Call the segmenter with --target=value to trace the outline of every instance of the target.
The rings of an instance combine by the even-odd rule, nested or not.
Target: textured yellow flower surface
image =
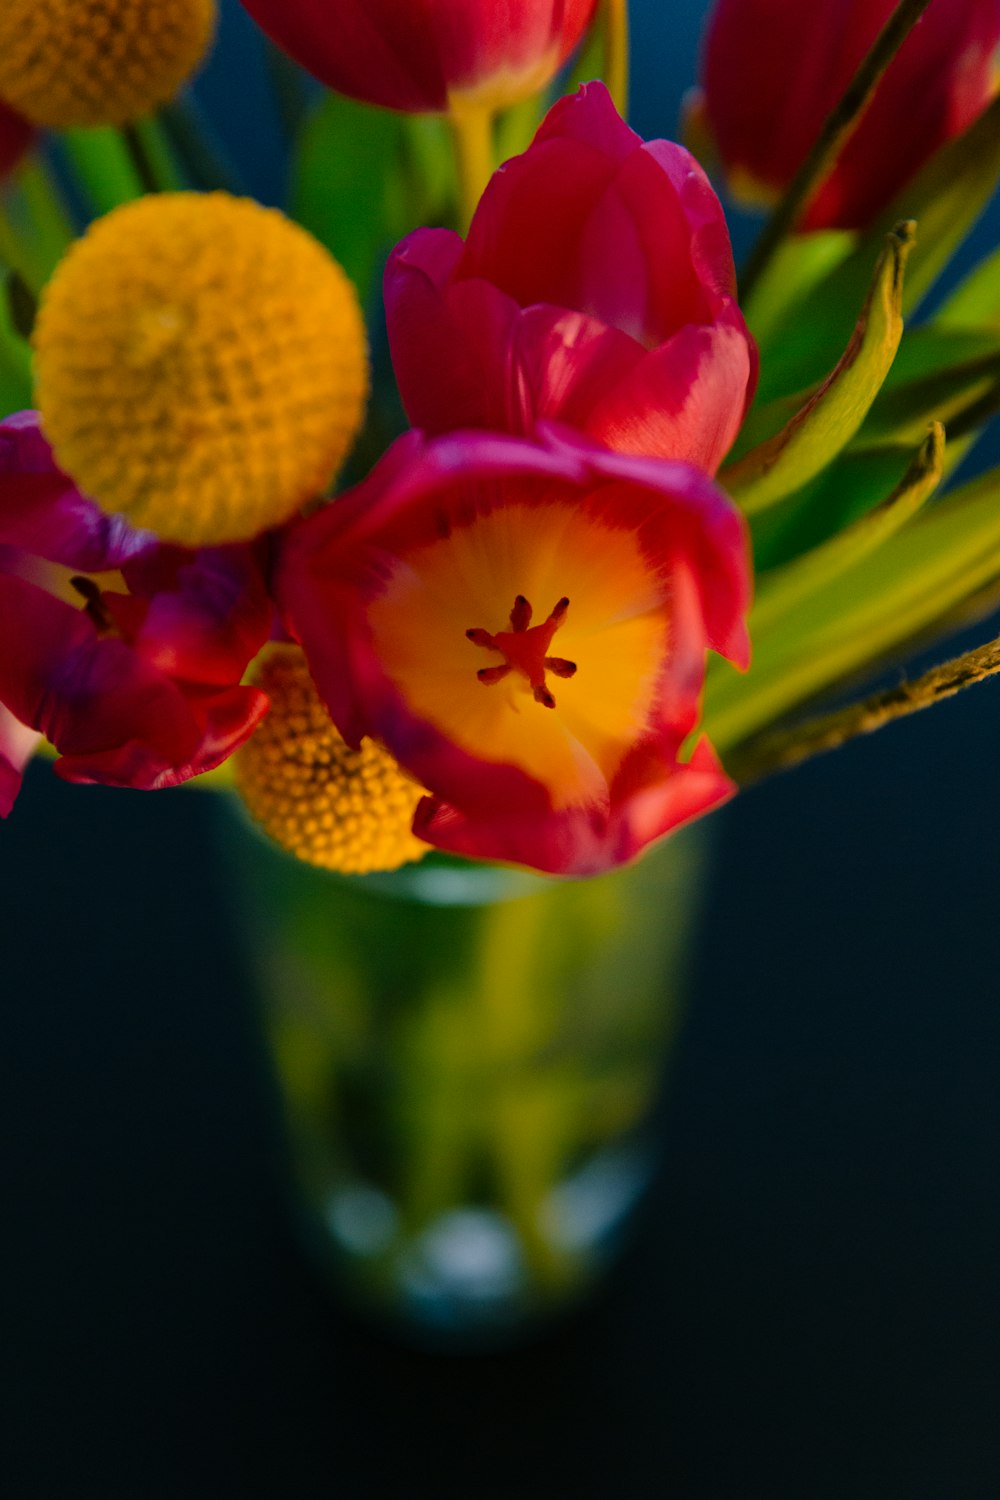
[[[276,211],[222,193],[153,195],[118,209],[94,224],[60,264],[43,297],[35,333],[37,405],[59,464],[101,506],[170,541],[194,545],[243,540],[283,521],[324,489],[341,463],[361,422],[367,390],[366,335],[354,288],[332,256],[308,234]]]
[[[271,711],[233,760],[236,786],[252,816],[279,845],[308,863],[350,875],[392,870],[427,853],[428,846],[410,833],[412,817],[423,793],[376,742],[367,739],[357,751],[347,746],[333,725],[312,683],[303,653],[296,647],[275,648],[263,662],[255,681],[271,698]]]
[[[2,0],[0,7],[0,97],[38,125],[51,128],[125,124],[150,113],[173,96],[201,62],[209,46],[215,24],[215,0]]]

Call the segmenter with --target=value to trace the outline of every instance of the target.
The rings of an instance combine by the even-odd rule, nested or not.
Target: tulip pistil
[[[489,686],[500,682],[515,668],[527,678],[536,702],[548,708],[555,708],[556,701],[546,682],[546,671],[566,680],[576,674],[577,667],[575,662],[547,654],[554,635],[564,620],[569,606],[569,598],[560,599],[542,624],[531,627],[532,607],[524,595],[518,594],[510,614],[510,630],[492,633],[480,628],[470,628],[465,635],[474,645],[498,652],[506,658],[503,663],[479,669],[476,676],[482,684]]]
[[[85,575],[75,575],[69,580],[72,587],[84,600],[84,610],[101,634],[110,633],[114,626],[106,606],[99,586],[90,578]]]

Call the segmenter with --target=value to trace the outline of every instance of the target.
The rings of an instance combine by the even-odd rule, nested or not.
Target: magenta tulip
[[[432,433],[470,427],[526,434],[539,419],[560,421],[619,451],[682,459],[713,473],[735,438],[753,391],[756,353],[737,304],[732,256],[722,208],[700,168],[683,148],[665,141],[644,142],[621,121],[606,89],[595,82],[552,108],[527,152],[502,166],[487,187],[465,241],[449,230],[420,229],[403,241],[390,258],[384,285],[389,337],[399,387],[412,424]]]
[[[281,48],[328,86],[354,98],[393,109],[414,112],[440,112],[455,106],[505,107],[542,89],[578,43],[593,15],[597,0],[242,0],[247,10]]]
[[[541,428],[536,441],[468,432],[428,441],[416,431],[402,437],[363,484],[289,530],[279,564],[277,591],[289,630],[303,645],[313,677],[339,731],[351,745],[368,736],[382,742],[427,792],[413,823],[416,836],[445,851],[578,876],[629,861],[652,841],[728,797],[734,789],[704,738],[686,759],[680,750],[697,725],[708,647],[747,664],[748,542],[741,515],[703,473],[687,465],[614,454],[562,430]]]
[[[704,49],[703,92],[697,108],[737,196],[770,200],[786,187],[898,1],[894,0],[718,0],[708,24]],[[902,46],[835,167],[811,204],[803,226],[857,228],[867,225],[942,144],[969,126],[997,91],[996,53],[1000,42],[999,0],[934,0]]]
[[[0,799],[0,817],[11,811],[25,763],[42,736],[60,752],[54,769],[66,780],[150,789],[174,785],[219,764],[248,737],[268,706],[265,694],[240,682],[247,665],[269,636],[273,613],[256,552],[246,545],[192,550],[167,545],[98,509],[58,470],[33,413],[22,413],[0,423]]]

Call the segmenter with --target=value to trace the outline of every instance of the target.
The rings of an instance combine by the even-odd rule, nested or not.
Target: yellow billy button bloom
[[[424,856],[429,846],[412,835],[411,824],[423,790],[402,772],[391,756],[372,740],[365,740],[359,749],[350,749],[336,731],[315,689],[301,650],[294,646],[274,648],[254,679],[272,701],[269,714],[233,761],[237,788],[253,818],[281,847],[306,862],[348,875],[392,870]]]
[[[172,542],[193,546],[246,540],[282,522],[326,487],[347,452],[361,421],[368,387],[364,325],[353,287],[337,263],[310,235],[276,211],[220,193],[154,195],[119,208],[93,225],[60,264],[44,295],[35,332],[37,399],[45,432],[61,467],[103,508]]]
[[[0,7],[0,97],[38,126],[59,129],[76,126],[121,125],[147,115],[172,97],[202,61],[212,38],[215,20],[215,0],[2,0]]]

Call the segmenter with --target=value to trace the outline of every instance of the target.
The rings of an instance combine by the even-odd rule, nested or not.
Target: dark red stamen
[[[492,685],[503,680],[514,667],[528,679],[535,701],[548,708],[555,708],[556,702],[546,682],[546,670],[563,679],[571,678],[577,671],[577,664],[564,658],[547,655],[553,637],[565,618],[570,600],[565,597],[559,600],[542,625],[531,627],[532,607],[524,595],[517,595],[510,615],[510,630],[493,634],[479,627],[467,629],[466,636],[474,645],[499,652],[505,659],[504,663],[477,670],[478,680],[485,685]]]
[[[74,575],[70,580],[71,585],[85,600],[84,611],[101,633],[112,629],[112,621],[103,600],[100,589],[94,581],[85,575]]]

